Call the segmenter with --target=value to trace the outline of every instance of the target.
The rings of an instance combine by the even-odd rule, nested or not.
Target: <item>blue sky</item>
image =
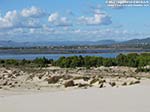
[[[150,7],[129,7],[115,8],[109,7],[105,4],[105,0],[54,0],[56,1],[50,0],[0,0],[0,40],[26,41],[64,41],[68,40],[79,41],[83,41],[87,40],[94,41],[106,39],[123,40],[127,40],[135,38],[145,38],[150,36],[150,17],[149,10],[150,12]]]

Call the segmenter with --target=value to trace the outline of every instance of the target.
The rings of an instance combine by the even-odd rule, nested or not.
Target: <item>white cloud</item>
[[[5,12],[7,13],[3,16],[4,17],[0,16],[0,29],[8,29],[13,28],[11,29],[16,28],[25,28],[23,27],[27,28],[34,27],[34,28],[36,27],[40,27],[40,26],[39,22],[37,18],[24,17],[22,14],[22,12],[18,12],[15,10],[11,11]],[[30,15],[31,17],[31,14]],[[33,17],[33,14],[32,15]]]
[[[21,11],[21,15],[24,17],[40,17],[45,15],[44,11],[39,8],[38,8],[34,6],[30,7],[32,8],[26,8]]]
[[[91,11],[91,13],[101,13],[101,10],[103,10],[103,7],[99,4],[95,5],[90,5],[89,7]]]
[[[95,16],[88,17],[82,16],[78,18],[78,19],[81,24],[90,25],[108,25],[112,23],[111,18],[111,17],[104,13],[102,13],[98,12],[93,15]]]
[[[49,26],[45,24],[42,26],[43,32],[54,32],[54,29],[49,27]]]
[[[53,13],[49,16],[48,21],[51,22],[55,22],[57,19],[58,21],[59,15],[58,13]]]
[[[100,11],[102,10],[98,8],[94,9],[93,7],[93,13],[92,11],[93,16],[83,16],[79,17],[76,15],[72,16],[68,15],[64,16],[61,16],[61,14],[56,12],[55,13],[51,13],[49,16],[45,16],[45,18],[40,18],[40,16],[43,12],[39,9],[35,7],[30,7],[32,8],[26,8],[20,11],[15,11],[17,10],[5,12],[7,13],[6,14],[2,16],[0,16],[0,38],[7,37],[7,38],[11,37],[13,38],[22,37],[26,38],[27,37],[35,38],[36,37],[40,37],[38,38],[44,37],[50,40],[51,39],[56,40],[58,40],[54,38],[66,39],[83,40],[87,39],[92,40],[94,36],[94,40],[100,40],[100,38],[105,38],[103,37],[109,38],[113,37],[116,38],[120,38],[120,36],[125,37],[131,35],[126,31],[121,32],[112,30],[99,30],[95,29],[94,30],[95,26],[90,27],[86,26],[86,28],[84,25],[106,25],[111,24],[111,17],[104,13]],[[44,19],[48,19],[48,21],[41,21]],[[77,25],[80,20],[80,26]],[[73,23],[74,27],[70,27]],[[55,27],[57,26],[64,26],[62,27]]]
[[[34,33],[35,31],[35,29],[31,28],[30,31],[30,33]]]
[[[42,27],[42,26],[39,21],[40,20],[34,19],[29,18],[31,19],[24,19],[23,17],[22,21],[24,22],[20,22],[20,26],[18,27],[27,28],[38,28]]]
[[[89,9],[90,7],[89,14],[92,16],[82,16],[78,17],[78,21],[80,24],[89,25],[108,25],[112,23],[111,18],[105,11],[104,13],[102,6],[99,4],[95,6],[96,5],[90,5]]]
[[[0,17],[0,28],[9,28],[13,27],[13,26],[18,24],[18,15],[16,10],[12,11],[8,11],[4,17]]]
[[[61,17],[59,13],[55,12],[56,13],[52,13],[48,18],[48,22],[52,24],[52,25],[59,26],[68,26],[72,25],[70,21],[69,21],[67,17]]]

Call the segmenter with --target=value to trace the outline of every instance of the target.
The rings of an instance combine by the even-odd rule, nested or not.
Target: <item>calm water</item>
[[[94,53],[96,54],[92,53],[94,54],[0,54],[0,59],[25,59],[32,60],[38,57],[45,57],[49,59],[54,59],[55,60],[62,56],[68,57],[69,56],[81,56],[79,55],[86,56],[99,56],[103,57],[112,58],[116,57],[119,53],[99,53],[101,54]]]

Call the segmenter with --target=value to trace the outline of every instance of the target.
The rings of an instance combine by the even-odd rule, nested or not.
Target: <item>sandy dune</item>
[[[54,92],[49,92],[34,94],[22,95],[8,96],[4,97],[0,97],[0,112],[150,112],[150,85],[148,84],[141,84],[139,85],[116,88],[106,88],[100,89],[96,88],[82,89],[70,90]]]

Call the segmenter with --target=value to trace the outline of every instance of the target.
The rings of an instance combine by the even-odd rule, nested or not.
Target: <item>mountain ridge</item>
[[[82,45],[114,45],[119,44],[123,45],[126,44],[126,45],[130,44],[128,45],[135,44],[133,45],[138,44],[136,45],[141,44],[150,44],[150,37],[146,37],[148,38],[140,39],[133,39],[125,41],[120,42],[120,41],[111,40],[110,38],[110,40],[106,40],[92,41],[51,41],[35,42],[16,42],[11,40],[5,41],[4,40],[0,41],[0,47],[29,47],[44,46],[67,46]]]
[[[118,43],[116,41],[112,40],[107,40],[93,41],[49,41],[45,42],[47,41],[39,42],[17,42],[9,40],[10,41],[0,41],[0,47],[27,47],[42,46],[64,46],[79,45],[105,45]]]

